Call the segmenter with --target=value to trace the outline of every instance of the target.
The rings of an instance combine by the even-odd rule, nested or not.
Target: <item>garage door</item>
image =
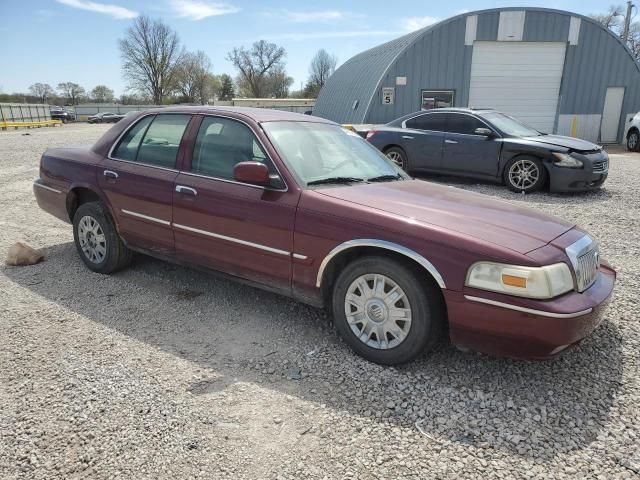
[[[555,120],[565,55],[565,43],[544,42],[475,42],[473,48],[469,102],[469,106],[479,108],[487,107],[502,111],[519,119],[543,132],[552,132]]]

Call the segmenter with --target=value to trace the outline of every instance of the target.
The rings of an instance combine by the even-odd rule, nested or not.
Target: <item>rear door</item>
[[[173,221],[177,256],[181,260],[206,266],[210,268],[266,285],[276,290],[289,291],[291,287],[291,276],[294,222],[299,190],[287,187],[269,156],[262,142],[250,125],[238,119],[219,116],[204,116],[192,146],[186,153],[185,169],[175,179]],[[266,164],[272,176],[272,185],[265,187],[238,182],[233,177],[234,166],[240,161],[258,161]]]
[[[408,130],[402,134],[402,144],[406,151],[409,158],[409,165],[411,169],[438,169],[441,163],[443,151],[444,135],[446,127],[447,114],[443,112],[431,112],[422,114],[405,121],[403,127]]]
[[[146,115],[133,125],[122,137],[108,157],[104,159],[98,174],[98,182],[110,204],[121,235],[132,246],[156,252],[165,256],[174,255],[174,239],[171,225],[174,182],[178,174],[176,166],[182,137],[192,115],[177,114]]]
[[[474,134],[477,128],[488,128],[493,131],[487,124],[474,116],[464,113],[450,113],[448,120],[444,143],[444,151],[442,159],[442,169],[454,173],[497,176],[501,142],[494,137]]]

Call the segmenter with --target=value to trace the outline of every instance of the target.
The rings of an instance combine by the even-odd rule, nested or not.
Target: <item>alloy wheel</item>
[[[631,150],[635,150],[638,146],[639,137],[638,133],[634,132],[629,135],[627,143],[629,149]]]
[[[514,163],[509,170],[508,175],[509,180],[514,187],[523,190],[527,190],[533,187],[540,177],[540,173],[539,168],[534,161],[526,159],[521,159]]]
[[[106,244],[106,238],[101,226],[92,216],[83,216],[78,224],[78,237],[81,249],[86,258],[93,263],[98,264],[102,263],[106,256],[107,251]]]
[[[407,296],[401,287],[389,277],[381,274],[366,274],[358,277],[352,282],[347,291],[344,304],[346,318],[349,326],[354,335],[363,343],[372,348],[384,350],[394,348],[405,340],[411,327],[412,315],[411,307]]]
[[[386,154],[387,158],[388,158],[392,161],[399,167],[403,169],[404,169],[404,160],[402,156],[399,152],[395,151],[391,151]]]

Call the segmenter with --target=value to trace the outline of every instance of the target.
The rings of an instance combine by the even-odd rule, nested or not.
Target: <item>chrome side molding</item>
[[[124,209],[121,209],[121,212],[127,215],[139,218],[153,222],[168,226],[172,223],[171,222],[161,219],[136,212]]]
[[[61,191],[45,185],[36,181],[32,184],[35,186],[58,194],[62,193]]]
[[[374,247],[392,251],[399,253],[415,261],[428,271],[443,290],[446,286],[442,276],[431,262],[421,255],[410,249],[401,245],[391,242],[373,239],[355,239],[343,243],[333,248],[323,260],[319,268],[317,276],[316,287],[320,287],[322,283],[323,274],[330,261],[338,254],[346,250],[357,247]]]

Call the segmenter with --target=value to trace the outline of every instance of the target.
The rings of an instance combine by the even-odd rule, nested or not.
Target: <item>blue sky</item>
[[[126,90],[126,82],[122,79],[117,42],[136,15],[145,14],[162,19],[177,31],[183,44],[190,50],[204,50],[212,60],[215,74],[226,72],[236,76],[225,56],[234,46],[249,45],[255,40],[264,39],[283,45],[287,51],[287,71],[295,80],[294,89],[306,80],[310,58],[321,47],[338,56],[339,64],[359,52],[436,21],[467,11],[505,6],[539,6],[566,10],[589,15],[603,10],[616,1],[575,0],[504,2],[469,0],[427,1],[423,0],[383,1],[373,0],[325,1],[181,0],[0,0],[0,92],[26,91],[34,82],[50,83],[54,88],[59,82],[74,81],[89,90],[98,84],[107,84],[119,95]]]

